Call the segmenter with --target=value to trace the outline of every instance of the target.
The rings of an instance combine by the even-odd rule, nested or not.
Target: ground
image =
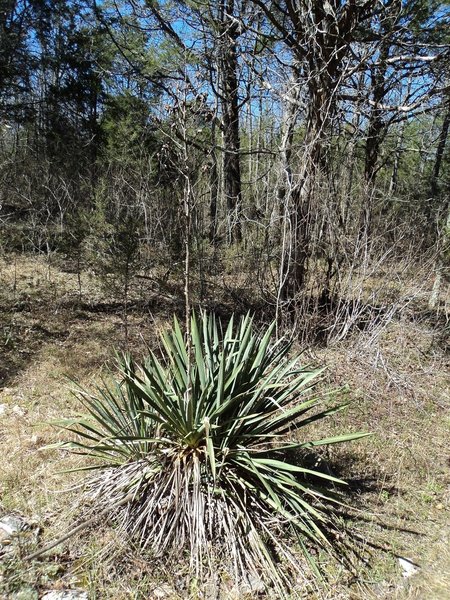
[[[61,260],[45,257],[6,256],[0,264],[0,515],[21,514],[31,527],[22,552],[0,555],[0,598],[14,598],[22,589],[22,598],[34,598],[33,591],[77,587],[87,590],[90,598],[118,599],[173,597],[180,574],[176,566],[170,572],[159,570],[106,524],[86,530],[32,563],[22,560],[27,551],[52,540],[76,522],[79,474],[60,472],[81,465],[84,459],[47,446],[64,438],[64,432],[49,423],[76,413],[80,406],[71,392],[73,378],[90,387],[99,381],[116,348],[124,345],[123,307],[104,296],[94,274],[82,274],[81,297],[76,273],[70,273]],[[350,402],[348,410],[330,423],[329,431],[371,431],[374,436],[334,449],[322,457],[331,471],[349,480],[350,500],[360,511],[350,526],[371,553],[369,565],[359,569],[359,578],[352,580],[336,569],[330,572],[330,587],[310,594],[312,598],[360,599],[367,598],[440,600],[450,596],[449,494],[450,474],[448,443],[450,431],[450,358],[444,332],[449,330],[444,316],[431,315],[420,301],[378,329],[361,332],[326,348],[314,347],[304,352],[304,360],[327,367],[323,390],[337,389],[333,398]],[[168,321],[176,305],[152,291],[145,305],[130,305],[128,347],[138,355],[156,343],[157,333]],[[407,559],[420,567],[411,577],[405,578],[399,558]],[[201,597],[202,591],[192,589],[191,598]],[[292,598],[308,597],[300,591]]]

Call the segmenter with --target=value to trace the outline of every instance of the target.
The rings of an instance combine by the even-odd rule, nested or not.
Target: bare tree
[[[370,18],[377,2],[316,2],[287,0],[276,4],[262,0],[253,0],[253,4],[263,12],[271,28],[281,39],[296,64],[298,77],[297,85],[301,85],[306,95],[305,102],[307,109],[300,167],[294,180],[291,195],[291,241],[288,246],[289,256],[284,262],[285,271],[282,275],[283,285],[282,297],[292,300],[304,286],[307,270],[307,262],[311,252],[311,233],[314,216],[314,194],[318,179],[325,174],[327,166],[327,152],[330,132],[338,104],[338,92],[346,79],[355,71],[352,46],[358,26]]]

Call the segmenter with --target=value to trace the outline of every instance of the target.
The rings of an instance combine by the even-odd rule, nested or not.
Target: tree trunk
[[[240,214],[242,197],[241,182],[240,152],[239,111],[239,93],[237,47],[237,40],[240,34],[238,24],[233,18],[235,6],[234,0],[221,0],[219,10],[219,68],[220,90],[222,113],[223,140],[224,146],[223,169],[224,192],[227,210],[228,226],[227,236],[229,243],[240,242],[242,238],[242,232],[240,220]]]
[[[439,138],[438,146],[436,152],[435,160],[431,183],[431,195],[434,199],[438,192],[438,181],[442,162],[444,154],[450,126],[450,96],[447,102],[447,106]]]
[[[438,306],[443,277],[446,271],[445,259],[444,254],[449,240],[450,222],[450,202],[447,201],[445,212],[446,219],[440,231],[437,245],[438,249],[435,271],[435,279],[429,301],[429,308],[434,309]],[[436,153],[431,183],[431,189],[432,199],[436,198],[439,192],[438,185],[439,176],[444,153],[450,127],[450,96],[447,102],[447,107],[443,122]]]
[[[370,235],[372,220],[374,190],[378,167],[379,157],[381,146],[387,132],[387,126],[384,119],[384,111],[380,106],[386,94],[386,86],[387,60],[389,56],[390,46],[389,41],[381,43],[378,64],[374,66],[371,73],[372,93],[372,108],[369,117],[365,150],[365,159],[364,172],[367,189],[366,195],[361,206],[358,231],[357,244],[359,252],[364,251]]]
[[[402,148],[406,123],[406,120],[402,120],[397,138],[395,151],[394,154],[393,168],[389,188],[389,194],[395,194],[397,190],[400,161],[401,156],[403,151]]]
[[[277,189],[277,199],[281,212],[284,208],[284,200],[292,188],[293,183],[291,163],[292,145],[294,130],[298,115],[298,106],[300,86],[295,78],[291,78],[284,111],[281,129],[281,142],[279,147],[281,172],[279,182]],[[289,90],[293,90],[290,96]]]
[[[217,245],[217,215],[219,191],[219,178],[216,145],[216,137],[215,120],[213,119],[212,129],[211,133],[212,139],[212,143],[211,158],[209,179],[210,185],[210,195],[209,210],[210,214],[209,231],[209,240],[212,245]]]
[[[282,299],[291,300],[303,289],[306,280],[307,266],[307,260],[310,254],[310,223],[313,218],[313,208],[314,190],[318,174],[323,166],[324,158],[324,135],[329,123],[327,117],[331,112],[331,89],[329,97],[325,96],[323,88],[319,88],[313,83],[310,90],[310,107],[306,126],[306,130],[300,175],[295,186],[292,187],[291,196],[291,211],[290,216],[291,242],[286,250],[288,254],[283,262],[284,270],[282,277]]]
[[[448,201],[446,209],[446,220],[441,229],[438,241],[438,251],[435,270],[435,278],[429,300],[429,309],[435,309],[438,305],[443,279],[449,273],[448,262],[446,263],[444,254],[446,250],[448,251],[450,224],[450,202]]]

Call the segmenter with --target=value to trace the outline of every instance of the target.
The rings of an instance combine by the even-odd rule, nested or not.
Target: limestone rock
[[[152,593],[152,597],[156,600],[163,599],[169,599],[174,597],[174,592],[171,587],[167,584],[162,584],[153,589]]]
[[[399,563],[403,570],[402,574],[404,578],[406,578],[410,577],[418,572],[420,568],[417,564],[413,563],[410,559],[399,557],[398,558]]]
[[[7,544],[11,543],[12,538],[17,537],[21,532],[26,531],[29,527],[28,523],[21,517],[12,515],[6,515],[0,519],[0,546],[9,545]]]

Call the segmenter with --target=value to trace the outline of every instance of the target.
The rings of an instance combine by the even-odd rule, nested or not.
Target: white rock
[[[152,597],[156,600],[173,597],[174,592],[173,591],[171,587],[167,584],[163,584],[153,589],[152,593]]]
[[[16,405],[12,408],[12,412],[16,415],[21,417],[25,415],[26,414],[26,410],[18,405]]]
[[[0,416],[5,415],[7,411],[7,404],[3,404],[5,403],[1,404],[0,405]]]
[[[23,531],[29,527],[26,522],[23,518],[11,515],[8,515],[0,519],[0,529],[4,532],[9,535],[16,535],[22,531]]]
[[[407,578],[413,575],[418,572],[420,567],[414,563],[410,560],[402,557],[398,557],[398,559],[399,563],[403,570],[402,574],[404,578]]]

